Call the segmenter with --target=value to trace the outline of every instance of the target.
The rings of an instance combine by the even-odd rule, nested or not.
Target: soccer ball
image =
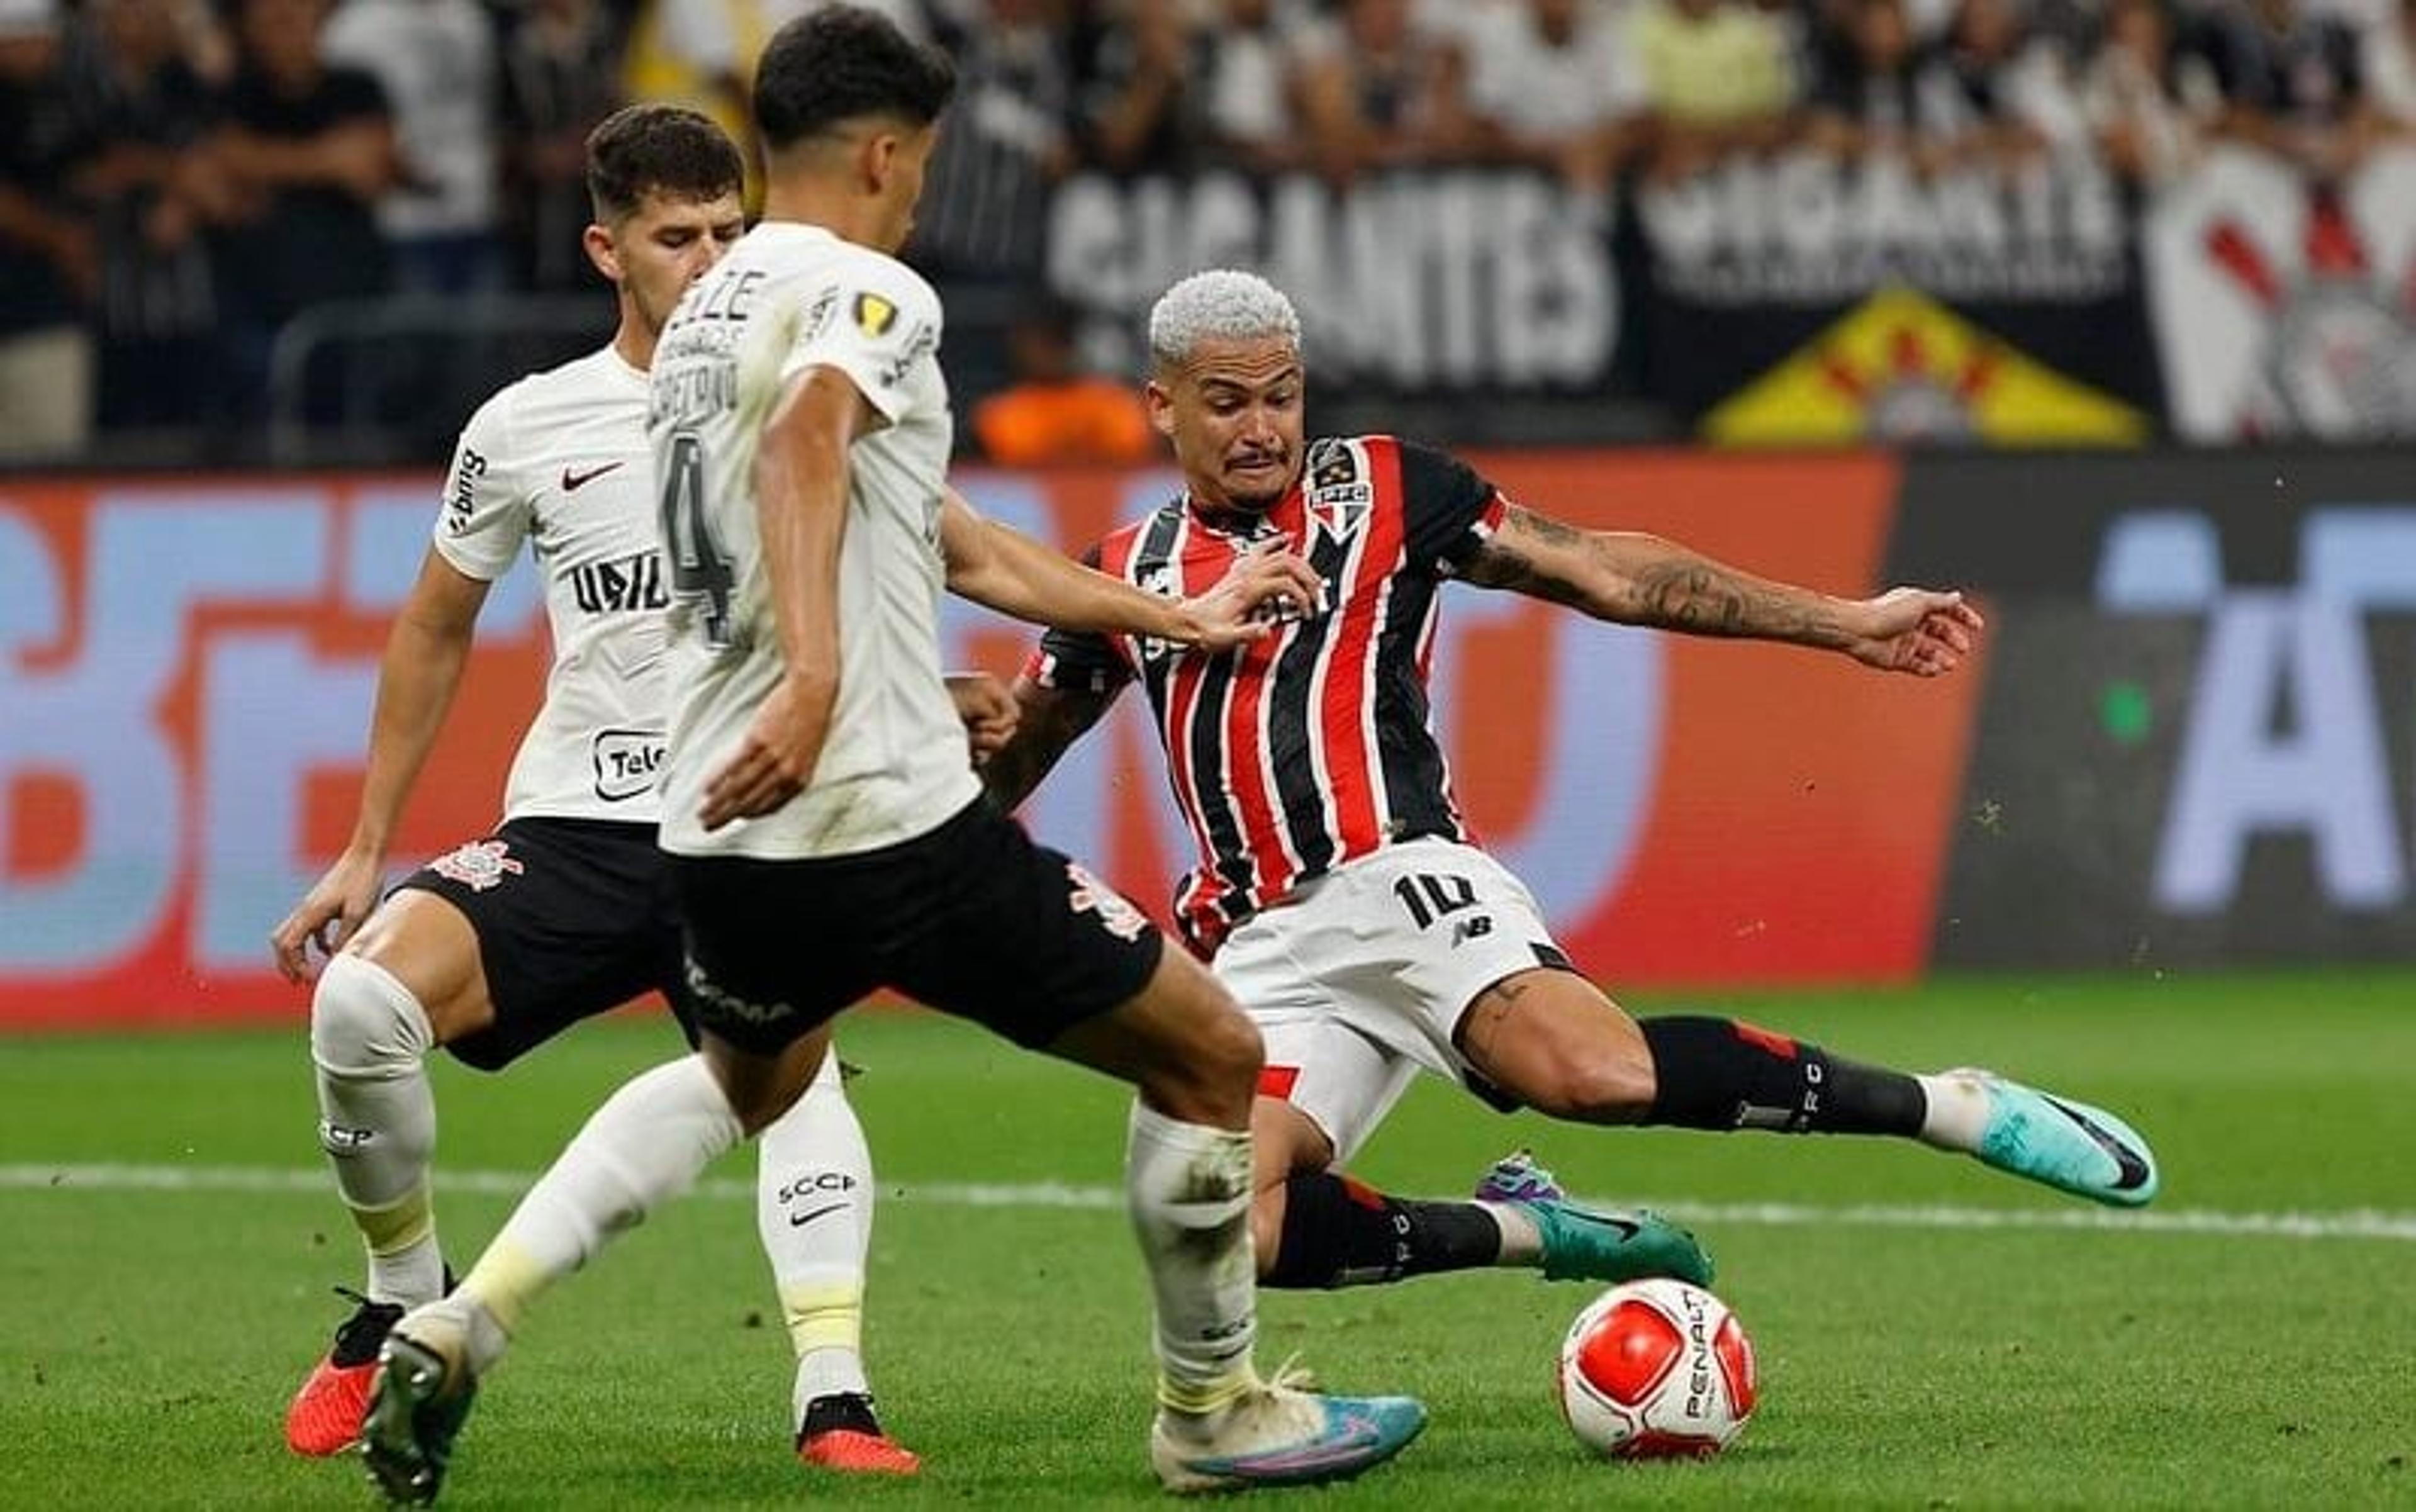
[[[1578,1316],[1564,1338],[1559,1358],[1558,1382],[1563,1415],[1577,1437],[1589,1447],[1614,1459],[1702,1457],[1716,1453],[1737,1435],[1755,1408],[1758,1392],[1753,1349],[1728,1306],[1708,1292],[1674,1279],[1656,1278],[1621,1284],[1601,1294]]]

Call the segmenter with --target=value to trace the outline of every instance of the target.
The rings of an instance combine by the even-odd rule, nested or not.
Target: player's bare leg
[[[458,908],[436,894],[406,888],[386,900],[322,971],[313,991],[310,1034],[322,1145],[367,1255],[368,1281],[331,1346],[289,1403],[284,1432],[290,1448],[312,1457],[336,1453],[356,1442],[378,1352],[394,1322],[410,1308],[442,1296],[446,1279],[435,1225],[430,1178],[437,1119],[424,1063],[435,1048],[488,1027],[495,1018],[475,930]]]
[[[1424,1429],[1425,1410],[1408,1398],[1332,1398],[1259,1377],[1253,1363],[1256,1290],[1249,1221],[1252,1189],[1249,1118],[1261,1053],[1257,1032],[1213,978],[1190,958],[1170,948],[1144,990],[1117,1008],[1065,1032],[1049,1047],[1052,1052],[1120,1077],[1137,1087],[1126,1165],[1127,1198],[1155,1298],[1159,1407],[1150,1438],[1153,1465],[1169,1489],[1186,1492],[1345,1479],[1394,1456]]]
[[[2111,1113],[1973,1070],[1914,1075],[1846,1059],[1795,1038],[1722,1017],[1673,1016],[1634,1020],[1591,983],[1570,972],[1540,969],[1510,976],[1481,993],[1460,1023],[1459,1047],[1481,1074],[1524,1104],[1554,1117],[1600,1124],[1652,1124],[1705,1129],[1894,1135],[1971,1155],[1994,1168],[2105,1203],[2139,1206],[2153,1198],[2160,1179],[2145,1140]]]
[[[1334,1142],[1313,1118],[1285,1099],[1261,1096],[1252,1112],[1256,1157],[1252,1226],[1261,1284],[1280,1289],[1326,1289],[1393,1282],[1417,1276],[1491,1267],[1537,1268],[1549,1279],[1614,1282],[1662,1275],[1708,1285],[1714,1269],[1693,1235],[1650,1211],[1600,1211],[1573,1204],[1539,1166],[1503,1161],[1472,1201],[1412,1199],[1380,1191],[1335,1169]]]
[[[1279,1257],[1285,1217],[1287,1185],[1294,1177],[1326,1172],[1336,1160],[1332,1142],[1312,1118],[1280,1098],[1261,1096],[1254,1099],[1251,1121],[1253,1146],[1253,1202],[1251,1223],[1259,1274],[1263,1282]]]

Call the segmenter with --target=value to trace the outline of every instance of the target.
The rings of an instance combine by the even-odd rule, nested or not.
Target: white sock
[[[1515,1204],[1479,1201],[1475,1204],[1493,1217],[1501,1233],[1501,1250],[1494,1263],[1496,1266],[1535,1268],[1544,1263],[1541,1232],[1534,1219],[1528,1212]]]
[[[1204,1414],[1231,1402],[1254,1385],[1256,1265],[1247,1220],[1252,1198],[1250,1135],[1178,1122],[1135,1102],[1131,1116],[1125,1177],[1131,1218],[1154,1285],[1160,1405],[1179,1414]]]
[[[690,1187],[708,1164],[741,1140],[743,1126],[702,1056],[692,1055],[642,1073],[623,1085],[602,1105],[521,1202],[460,1287],[461,1294],[488,1311],[505,1335],[517,1333],[528,1306],[553,1282],[583,1265],[612,1237]],[[483,1371],[491,1360],[473,1360],[474,1368]]]
[[[807,1406],[817,1398],[840,1393],[869,1394],[860,1353],[866,1265],[875,1199],[868,1149],[860,1124],[844,1093],[838,1055],[826,1052],[821,1070],[797,1103],[759,1134],[757,1211],[759,1231],[798,1362],[793,1401],[793,1428],[802,1428]]]
[[[1927,1106],[1918,1138],[1936,1148],[1967,1153],[1977,1149],[1989,1117],[1990,1101],[1984,1082],[1972,1076],[1945,1073],[1914,1077],[1926,1096]]]
[[[429,1175],[435,1140],[435,1109],[424,1065],[435,1037],[422,1005],[390,972],[355,955],[340,953],[325,964],[313,993],[310,1032],[322,1143],[367,1253],[369,1296],[410,1308],[437,1298],[443,1292],[443,1262],[435,1229]]]

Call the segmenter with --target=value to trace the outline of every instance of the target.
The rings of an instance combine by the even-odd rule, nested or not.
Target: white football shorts
[[[1496,1099],[1453,1042],[1460,1018],[1486,989],[1521,971],[1567,965],[1527,887],[1493,858],[1473,847],[1439,837],[1398,843],[1336,869],[1246,921],[1231,934],[1214,960],[1215,974],[1258,1025],[1266,1048],[1261,1094],[1282,1097],[1311,1118],[1332,1141],[1337,1161],[1348,1161],[1374,1132],[1421,1067]]]

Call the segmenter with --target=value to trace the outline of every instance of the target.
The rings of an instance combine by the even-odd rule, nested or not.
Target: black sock
[[[1715,1130],[1750,1127],[1788,1132],[1916,1135],[1926,1112],[1926,1096],[1912,1076],[1829,1055],[1812,1044],[1726,1018],[1673,1016],[1641,1020],[1640,1027],[1653,1057],[1656,1091],[1648,1123]]]
[[[1490,1266],[1500,1259],[1501,1236],[1498,1221],[1475,1202],[1420,1202],[1389,1197],[1347,1177],[1327,1172],[1291,1176],[1286,1185],[1286,1205],[1276,1262],[1261,1284],[1278,1289],[1328,1289],[1395,1281],[1410,1276]]]
[[[880,1436],[882,1432],[868,1395],[848,1392],[828,1394],[816,1398],[808,1403],[797,1438],[801,1447],[807,1440],[824,1432],[841,1429]]]

